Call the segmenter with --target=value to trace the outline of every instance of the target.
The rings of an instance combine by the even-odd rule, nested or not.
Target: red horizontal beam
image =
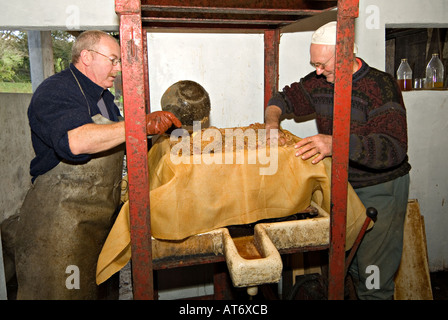
[[[220,8],[244,8],[267,9],[274,9],[278,10],[285,9],[294,9],[298,10],[305,9],[322,10],[337,6],[337,1],[335,0],[331,1],[327,0],[314,1],[310,0],[284,0],[280,1],[264,0],[222,0],[218,1],[214,0],[187,0],[189,1],[181,0],[142,0],[141,3],[142,7],[147,6],[159,6],[182,7],[190,7],[213,8],[217,7]]]
[[[149,17],[143,17],[142,20],[143,23],[167,23],[165,24],[177,23],[181,24],[183,23],[188,24],[186,23],[205,24],[236,24],[259,25],[272,25],[287,24],[297,21],[295,20],[246,20],[240,19],[242,20],[228,19],[201,19],[179,18],[171,18]]]

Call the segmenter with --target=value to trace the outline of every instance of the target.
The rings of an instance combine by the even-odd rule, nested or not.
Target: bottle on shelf
[[[430,89],[443,88],[444,78],[444,67],[437,53],[433,53],[431,59],[427,65],[426,69],[426,73],[425,88]]]
[[[401,61],[399,68],[397,70],[397,79],[399,86],[402,91],[408,91],[412,90],[412,70],[406,58],[402,58]]]

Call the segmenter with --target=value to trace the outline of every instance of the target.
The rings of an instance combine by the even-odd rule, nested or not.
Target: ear
[[[83,65],[88,66],[90,65],[93,59],[91,52],[86,49],[82,50],[80,55],[80,59]]]

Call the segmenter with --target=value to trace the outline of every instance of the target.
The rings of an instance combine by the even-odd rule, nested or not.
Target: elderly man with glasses
[[[97,258],[111,227],[119,205],[125,137],[125,129],[119,109],[114,103],[114,97],[109,90],[121,70],[120,47],[115,38],[101,31],[91,30],[80,34],[72,47],[72,61],[69,68],[46,79],[36,90],[29,105],[28,114],[35,157],[31,162],[30,171],[32,178],[32,186],[27,194],[19,214],[16,244],[16,266],[18,286],[17,299],[98,299],[98,289],[95,279]],[[179,127],[182,123],[170,112],[158,111],[147,116],[146,134],[162,134],[173,125]]]
[[[393,76],[369,66],[364,60],[356,57],[357,49],[355,44],[353,60],[352,97],[350,128],[348,179],[351,184],[366,207],[375,207],[379,213],[374,228],[367,232],[350,267],[350,272],[355,281],[359,299],[392,299],[394,292],[394,276],[401,261],[403,228],[407,205],[409,189],[409,172],[411,168],[407,154],[407,126],[406,111],[400,90]],[[271,97],[265,112],[266,129],[278,129],[282,115],[289,114],[300,116],[316,115],[318,134],[303,139],[295,145],[297,161],[311,161],[317,163],[326,157],[332,157],[333,143],[332,134],[335,67],[336,22],[331,22],[321,27],[313,33],[310,48],[310,65],[316,69],[298,82],[293,83]],[[378,266],[380,282],[378,287],[367,283],[367,279],[370,275],[369,266]],[[279,145],[283,139],[279,134]]]

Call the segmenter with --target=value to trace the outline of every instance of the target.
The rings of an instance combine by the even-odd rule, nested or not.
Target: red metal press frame
[[[279,54],[280,32],[279,28],[272,30],[266,30],[264,33],[264,99],[264,108],[266,108],[269,100],[274,92],[278,91],[279,65]]]
[[[150,207],[147,154],[146,116],[147,108],[145,102],[145,65],[143,43],[143,32],[141,22],[140,0],[116,0],[116,10],[120,15],[120,35],[122,66],[123,92],[126,138],[126,148],[129,190],[129,205],[131,240],[133,287],[135,299],[154,299],[154,287],[150,219]]]
[[[149,86],[147,79],[147,64],[145,31],[142,27],[141,0],[115,0],[116,11],[120,18],[120,33],[122,56],[123,95],[125,108],[126,141],[129,185],[129,195],[134,299],[154,299],[154,288],[150,217],[149,188],[147,160],[147,140],[145,126],[145,114],[150,111],[149,100]],[[330,225],[329,264],[329,299],[343,299],[344,294],[345,260],[345,236],[347,203],[348,155],[352,73],[350,64],[354,40],[354,20],[358,14],[358,0],[338,0],[338,24],[336,54],[336,70],[333,133],[333,154],[331,198],[332,205]],[[278,64],[280,33],[278,29],[264,29],[265,53],[265,95],[264,100],[265,108],[272,93],[278,89]],[[217,27],[223,30],[223,23]],[[208,8],[212,12],[215,8]]]

